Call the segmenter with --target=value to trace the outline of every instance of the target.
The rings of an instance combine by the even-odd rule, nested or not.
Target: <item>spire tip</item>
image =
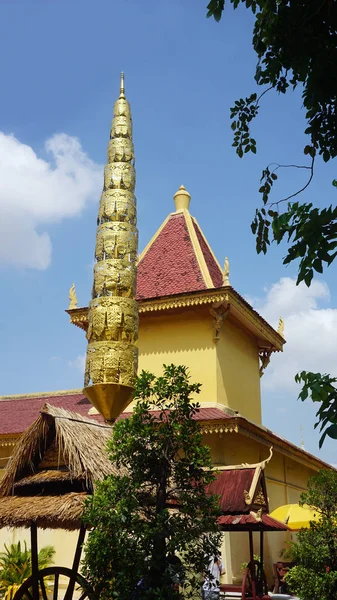
[[[120,98],[123,97],[125,97],[124,77],[124,72],[121,72],[120,79]]]

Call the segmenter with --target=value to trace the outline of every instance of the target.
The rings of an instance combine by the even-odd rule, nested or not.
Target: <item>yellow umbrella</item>
[[[270,515],[273,518],[286,524],[290,530],[294,531],[298,531],[302,528],[310,528],[310,521],[318,522],[320,518],[320,514],[309,507],[305,505],[301,506],[298,504],[287,504],[279,507],[274,510]]]

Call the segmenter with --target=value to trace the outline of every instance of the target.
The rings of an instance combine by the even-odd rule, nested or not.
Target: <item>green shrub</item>
[[[7,545],[5,545],[5,552],[0,552],[0,595],[4,596],[7,590],[13,586],[21,585],[32,573],[31,560],[31,552],[27,548],[26,541],[22,548],[21,542],[20,542]],[[53,564],[53,558],[56,550],[51,546],[46,546],[41,549],[38,555],[38,564],[40,570]]]

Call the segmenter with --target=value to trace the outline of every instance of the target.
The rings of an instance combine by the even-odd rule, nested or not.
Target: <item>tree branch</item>
[[[307,182],[301,189],[294,193],[276,202],[269,204],[269,207],[277,206],[281,203],[286,202],[290,200],[300,194],[307,189],[311,182],[313,178],[314,174],[314,166],[315,156],[313,156],[312,159],[311,166],[309,167],[303,167],[294,165],[295,167],[300,168],[305,168],[310,169],[310,176]],[[291,165],[284,165],[287,166],[293,166]]]

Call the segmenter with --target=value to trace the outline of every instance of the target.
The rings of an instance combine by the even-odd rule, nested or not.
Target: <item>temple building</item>
[[[278,331],[265,321],[231,285],[229,263],[226,258],[223,269],[217,260],[197,221],[190,213],[191,197],[185,186],[180,186],[174,197],[174,205],[169,198],[161,198],[172,210],[138,258],[136,293],[139,315],[138,351],[139,355],[138,371],[144,369],[159,375],[163,364],[180,364],[188,367],[192,380],[203,384],[198,400],[202,406],[197,416],[202,430],[204,441],[211,449],[214,467],[226,471],[226,467],[236,465],[240,468],[228,471],[232,489],[236,488],[236,475],[248,462],[252,473],[263,467],[270,512],[280,505],[297,502],[300,495],[306,488],[309,477],[322,468],[331,468],[327,464],[268,429],[262,424],[261,397],[261,378],[274,352],[282,352],[285,343],[282,324]],[[35,421],[44,403],[75,412],[98,421],[103,419],[81,389],[2,397],[0,399],[0,477],[19,437]],[[225,580],[230,583],[239,581],[242,575],[240,566],[248,553],[246,536],[242,533],[226,532],[224,536],[223,557],[226,568]],[[66,564],[73,552],[71,533],[51,532],[42,532],[41,543],[52,543],[57,549],[56,564]],[[290,538],[290,532],[281,532],[266,535],[265,560],[267,569],[280,558],[280,552]],[[67,311],[71,323],[89,335],[88,306],[78,307],[74,287],[71,293],[71,303]],[[242,479],[238,480],[241,505],[258,504],[261,491],[254,476],[247,489],[242,490]],[[14,538],[19,539],[22,534],[0,531],[0,544]],[[132,402],[121,415],[126,417],[132,409]],[[68,536],[68,543],[64,544],[64,536]],[[125,329],[125,322],[118,324]]]

